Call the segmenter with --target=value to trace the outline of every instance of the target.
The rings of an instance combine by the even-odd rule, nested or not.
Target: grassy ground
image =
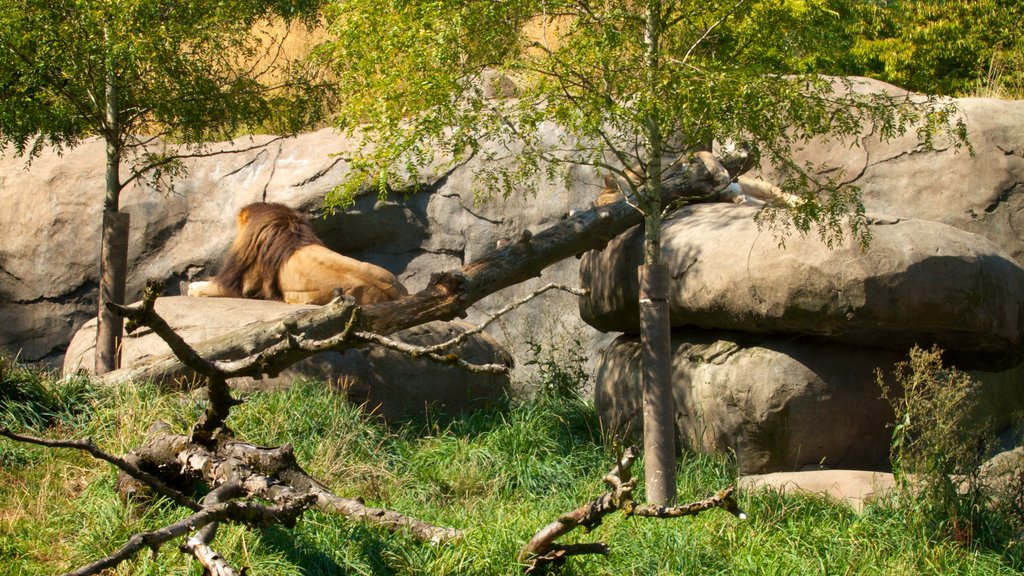
[[[614,458],[600,434],[591,404],[569,400],[513,405],[449,420],[435,418],[389,429],[328,393],[321,384],[306,382],[286,391],[255,394],[233,414],[232,426],[242,439],[265,445],[293,444],[302,466],[344,496],[361,496],[371,505],[386,507],[465,531],[464,541],[434,547],[316,511],[305,514],[295,529],[222,527],[213,546],[234,564],[255,575],[398,574],[521,574],[515,557],[537,529],[603,491],[600,480]],[[692,519],[660,520],[611,517],[592,534],[572,534],[570,541],[608,541],[612,555],[569,559],[562,574],[1018,574],[1024,567],[1020,544],[963,545],[934,535],[904,509],[879,505],[860,515],[827,500],[762,492],[739,494],[740,503],[751,518],[744,522],[716,509]],[[143,510],[121,504],[114,490],[115,471],[77,451],[39,449],[0,438],[0,572],[7,574],[50,574],[68,571],[113,551],[136,532],[153,529],[185,515],[166,504]],[[89,437],[109,452],[122,453],[135,446],[150,423],[161,418],[183,433],[203,407],[196,397],[160,394],[145,386],[99,391],[85,380],[58,382],[3,360],[0,364],[0,424],[51,437]],[[726,460],[686,454],[679,463],[680,501],[701,499],[734,481],[735,471]],[[167,545],[155,556],[144,554],[118,568],[113,574],[202,574],[196,562]]]

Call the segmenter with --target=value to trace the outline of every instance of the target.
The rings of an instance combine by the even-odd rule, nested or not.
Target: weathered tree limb
[[[110,463],[125,473],[141,482],[145,483],[155,491],[181,506],[197,511],[202,508],[192,499],[164,483],[160,478],[141,469],[136,465],[128,460],[114,456],[98,448],[89,438],[82,440],[61,440],[41,438],[15,433],[5,428],[0,428],[0,435],[19,442],[34,444],[52,448],[68,448],[86,451],[95,458]]]
[[[199,530],[181,546],[182,551],[192,554],[204,568],[204,574],[211,576],[239,576],[239,572],[230,565],[227,560],[213,549],[210,544],[215,537],[219,524],[218,522],[211,522]],[[216,505],[233,499],[243,495],[243,491],[239,483],[229,482],[216,487],[205,496],[202,502],[204,507]]]
[[[150,438],[145,445],[132,451],[144,461],[165,470],[173,469],[186,477],[202,480],[213,487],[228,481],[238,483],[248,495],[255,495],[280,503],[307,497],[313,498],[315,506],[322,511],[343,514],[352,519],[380,526],[392,532],[401,531],[423,542],[441,543],[461,538],[461,532],[451,528],[437,526],[396,512],[368,507],[356,500],[339,497],[304,471],[296,460],[292,448],[288,445],[275,448],[265,448],[229,438],[218,439],[213,447],[191,441],[188,437],[168,433]]]
[[[85,576],[99,573],[105,569],[112,568],[130,558],[144,548],[150,548],[156,551],[163,543],[182,536],[196,529],[217,521],[234,521],[256,526],[264,526],[274,524],[293,526],[298,516],[312,504],[309,498],[278,506],[266,506],[244,502],[229,501],[204,508],[184,519],[154,531],[137,534],[131,537],[127,543],[114,553],[69,573],[68,576]]]
[[[387,335],[400,330],[435,320],[450,320],[464,315],[469,307],[488,295],[539,275],[547,266],[590,250],[603,248],[611,239],[642,221],[642,215],[625,201],[581,211],[536,234],[525,231],[518,240],[493,250],[460,269],[433,275],[427,287],[419,292],[395,301],[363,306],[355,323],[355,331]],[[343,331],[352,320],[353,307],[338,303],[332,303],[316,309],[300,311],[277,320],[259,323],[207,340],[194,347],[200,357],[214,361],[247,357],[285,342],[297,335],[313,340],[324,340]],[[708,196],[722,186],[722,167],[734,176],[747,168],[748,154],[740,151],[721,161],[723,166],[710,166],[707,158],[694,158],[666,178],[662,191],[668,198]],[[105,382],[118,383],[132,380],[169,382],[188,375],[182,363],[174,355],[166,355],[140,365],[111,372],[103,377]],[[258,368],[272,375],[288,364],[317,353],[307,348],[288,344],[288,353],[278,357],[280,362]]]
[[[637,505],[631,498],[636,483],[631,477],[630,469],[640,453],[634,445],[625,450],[619,460],[604,478],[611,490],[579,508],[563,515],[537,532],[520,553],[518,561],[526,563],[528,573],[542,570],[549,566],[562,564],[568,556],[584,554],[609,554],[607,543],[560,544],[555,541],[580,526],[590,531],[600,525],[606,515],[620,510],[627,515],[662,518],[672,518],[695,515],[713,508],[722,508],[742,519],[746,518],[733,497],[733,487],[729,487],[706,499],[686,505],[667,507],[648,505]]]

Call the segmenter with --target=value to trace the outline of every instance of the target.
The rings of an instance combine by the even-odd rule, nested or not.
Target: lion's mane
[[[254,203],[243,207],[238,216],[238,233],[227,254],[215,279],[225,290],[250,298],[273,300],[283,300],[277,273],[300,248],[311,245],[323,245],[304,216],[292,208],[276,203]]]

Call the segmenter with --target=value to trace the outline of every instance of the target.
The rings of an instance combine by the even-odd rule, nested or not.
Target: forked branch
[[[600,525],[606,516],[619,510],[628,516],[671,518],[696,515],[711,508],[721,508],[742,519],[746,518],[733,497],[733,487],[729,487],[706,499],[686,505],[668,507],[648,505],[637,505],[631,497],[636,483],[631,477],[631,467],[640,453],[635,446],[629,446],[603,480],[611,490],[574,510],[563,515],[537,532],[519,555],[519,561],[525,563],[527,573],[539,572],[552,566],[561,565],[569,556],[585,554],[609,554],[609,549],[606,543],[559,544],[557,540],[578,527],[591,531]]]

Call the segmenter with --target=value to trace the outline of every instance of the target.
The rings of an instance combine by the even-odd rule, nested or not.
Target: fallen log
[[[359,317],[352,319],[353,309],[342,302],[329,304],[317,309],[300,311],[277,320],[253,324],[195,345],[196,354],[209,361],[248,357],[298,335],[306,339],[325,340],[351,326],[353,330],[385,335],[435,320],[448,320],[464,316],[469,307],[490,294],[540,275],[543,269],[566,258],[578,256],[589,250],[603,248],[614,237],[643,221],[643,215],[627,200],[579,211],[540,232],[523,231],[517,240],[492,250],[461,269],[434,274],[425,289],[398,300],[359,307]],[[718,161],[706,153],[697,154],[687,163],[678,163],[663,181],[664,205],[680,200],[683,204],[713,197],[735,177],[750,167],[750,155],[741,149]],[[191,376],[182,362],[171,353],[139,365],[113,371],[102,377],[105,382],[115,384],[131,381],[169,382]],[[265,374],[274,375],[289,365],[317,353],[296,346],[275,363],[262,367]],[[358,340],[346,339],[336,349],[359,345]]]

